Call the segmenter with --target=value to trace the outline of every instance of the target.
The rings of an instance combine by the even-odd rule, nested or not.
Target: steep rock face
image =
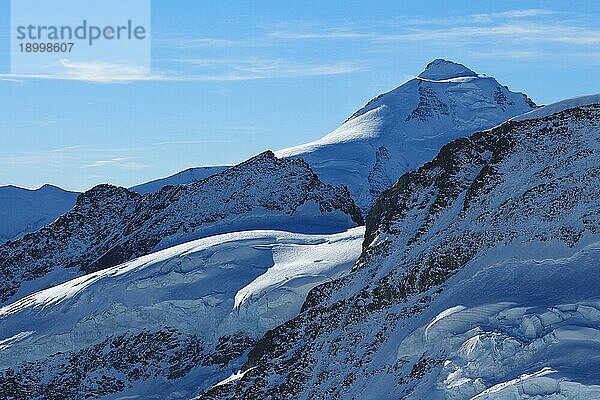
[[[160,385],[156,381],[176,382],[194,370],[216,371],[242,356],[253,341],[249,338],[239,335],[232,337],[223,337],[221,342],[214,346],[208,345],[196,336],[183,333],[174,328],[166,327],[162,330],[149,332],[144,330],[111,336],[100,342],[77,352],[57,353],[40,362],[27,362],[20,365],[17,370],[10,368],[0,372],[0,397],[7,399],[16,399],[35,398],[60,400],[86,398],[105,398],[117,395],[122,398],[122,393],[131,388],[131,382],[144,382],[148,387],[136,387],[135,396],[143,395],[150,399],[157,395],[154,390]],[[185,398],[173,390],[174,398]]]
[[[600,323],[598,296],[600,251],[600,101],[595,97],[575,103],[571,102],[526,116],[444,146],[435,159],[417,170],[403,175],[394,187],[382,193],[369,214],[363,252],[352,274],[311,290],[300,316],[269,332],[256,344],[240,374],[206,392],[202,399],[296,398],[301,399],[375,399],[386,398],[427,399],[497,399],[514,398],[583,399],[599,397],[598,360],[585,355],[597,351]]]
[[[19,298],[34,291],[65,281],[80,272],[85,273],[105,268],[144,254],[190,240],[215,234],[243,229],[273,228],[304,232],[338,232],[362,222],[360,212],[354,204],[346,188],[336,187],[322,183],[303,160],[279,160],[270,152],[265,152],[247,161],[202,181],[187,185],[167,186],[157,193],[143,196],[123,188],[101,185],[79,196],[76,206],[70,211],[39,231],[0,246],[0,301]],[[19,290],[25,280],[28,284]]]
[[[35,191],[12,186],[0,187],[0,244],[10,240],[14,240],[28,233],[36,231],[45,225],[50,223],[74,206],[79,193],[67,191],[51,185],[45,185]]]
[[[346,185],[357,203],[365,214],[382,190],[389,187],[403,173],[418,167],[435,156],[442,146],[451,141],[477,131],[494,127],[512,117],[532,110],[537,107],[525,94],[512,92],[493,78],[477,74],[461,64],[439,59],[429,64],[419,76],[391,91],[376,97],[355,113],[341,126],[318,141],[276,152],[278,157],[303,157],[324,182]]]

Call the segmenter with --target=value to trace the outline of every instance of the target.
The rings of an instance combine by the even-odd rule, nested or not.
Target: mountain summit
[[[442,59],[436,59],[427,65],[424,71],[417,76],[420,78],[434,80],[440,80],[451,79],[461,77],[474,77],[478,76],[476,73],[465,66],[461,64]]]
[[[511,91],[491,77],[479,75],[463,65],[442,59],[436,59],[427,65],[426,69],[417,77],[392,90],[373,99],[355,113],[337,129],[317,141],[278,151],[276,156],[292,158],[303,157],[324,182],[347,185],[357,204],[365,213],[382,191],[392,185],[400,175],[421,165],[434,157],[443,145],[457,138],[466,136],[474,132],[494,127],[515,116],[534,110],[538,106],[524,94]]]

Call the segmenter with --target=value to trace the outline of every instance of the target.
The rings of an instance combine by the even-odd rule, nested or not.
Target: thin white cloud
[[[557,25],[552,24],[516,23],[507,23],[502,25],[490,26],[468,26],[437,29],[415,29],[405,33],[378,36],[375,40],[382,41],[427,41],[439,44],[443,41],[464,42],[473,42],[481,39],[510,40],[514,43],[529,43],[549,42],[578,45],[592,45],[600,43],[600,30],[584,27]]]
[[[140,170],[148,167],[148,165],[139,162],[133,161],[135,159],[131,157],[119,157],[105,160],[98,160],[85,166],[89,168],[108,167],[114,167],[122,169],[131,170]]]
[[[233,140],[228,140],[222,139],[224,140],[183,140],[165,141],[154,143],[151,145],[156,146],[179,145],[188,145],[205,144],[228,143],[233,143]]]
[[[516,20],[491,24],[481,23],[462,24],[458,26],[435,27],[423,25],[422,27],[402,28],[386,33],[353,33],[347,32],[343,35],[333,35],[326,31],[300,32],[291,31],[287,32],[279,31],[270,34],[278,37],[292,40],[315,39],[333,39],[364,40],[374,42],[410,41],[417,42],[431,42],[436,44],[448,41],[456,43],[464,43],[477,41],[482,39],[499,40],[509,40],[514,43],[533,42],[543,42],[579,45],[595,45],[600,43],[600,29],[571,24],[544,23]],[[489,20],[493,17],[488,14],[480,14],[477,18]],[[542,13],[536,14],[531,9],[528,13],[523,11],[521,15],[547,15]],[[496,14],[498,15],[520,15],[516,11]]]
[[[118,158],[114,158],[106,160],[98,160],[94,162],[91,164],[86,165],[86,167],[94,168],[97,167],[102,167],[114,165],[118,164],[122,164],[126,161],[128,161],[132,159],[129,157],[120,157]]]
[[[68,80],[83,81],[101,83],[123,83],[135,81],[154,80],[164,80],[164,75],[148,73],[147,69],[137,66],[100,62],[77,62],[66,59],[62,59],[59,66],[54,66],[50,72],[44,73],[18,73],[0,74],[0,79],[7,80],[20,80],[37,79],[60,80]]]
[[[123,81],[127,81],[143,79],[149,75],[147,68],[137,66],[100,62],[75,62],[64,59],[60,61],[64,69],[64,75],[74,80],[81,80],[98,82]]]
[[[304,77],[346,74],[360,71],[360,67],[347,63],[323,64],[295,64],[277,60],[265,60],[255,59],[248,61],[191,58],[189,59],[179,59],[175,61],[197,67],[211,67],[210,70],[196,70],[185,73],[175,73],[162,71],[149,73],[145,69],[135,66],[122,65],[99,62],[87,62],[83,63],[66,60],[61,61],[62,69],[58,72],[34,74],[0,74],[0,79],[7,80],[26,80],[30,79],[69,80],[108,84],[115,83],[127,83],[145,81],[181,81],[216,82],[239,81],[275,78]]]
[[[69,121],[68,119],[60,118],[53,118],[41,117],[38,119],[18,120],[14,121],[16,124],[21,125],[46,126],[49,126],[61,124]]]
[[[17,79],[13,77],[9,77],[12,75],[8,74],[0,74],[0,81],[4,81],[13,83],[22,84],[23,82],[23,80],[21,79]]]
[[[490,13],[474,14],[470,16],[470,17],[477,21],[482,22],[486,22],[495,19],[515,19],[536,17],[552,15],[557,13],[556,11],[545,9],[512,9],[514,10],[503,11],[505,12]]]
[[[393,28],[397,29],[405,27],[409,27],[422,25],[431,27],[435,26],[439,27],[444,26],[464,26],[476,23],[488,23],[492,22],[497,23],[502,20],[506,21],[525,20],[531,21],[538,20],[547,19],[552,16],[564,15],[565,13],[547,9],[514,9],[505,11],[493,13],[487,13],[469,14],[438,17],[434,16],[401,16],[392,19],[377,21],[368,25],[362,24],[363,28],[377,26],[383,29],[388,28]]]
[[[357,39],[368,39],[373,37],[375,35],[368,33],[363,33],[340,28],[330,28],[321,31],[305,32],[283,31],[276,31],[269,34],[271,38],[282,39],[305,40],[318,39],[340,40]]]
[[[501,59],[520,59],[522,60],[529,59],[531,60],[538,59],[543,55],[538,51],[522,50],[509,50],[487,51],[482,51],[478,50],[469,52],[472,57],[484,58]]]
[[[222,48],[245,44],[245,39],[236,39],[216,38],[206,37],[189,39],[191,38],[155,38],[153,40],[153,44],[170,48],[181,49],[208,48]]]
[[[454,17],[430,18],[400,17],[387,21],[364,22],[352,25],[341,25],[337,27],[325,27],[320,24],[309,25],[301,23],[296,25],[288,23],[278,26],[268,35],[272,38],[290,40],[340,40],[372,42],[377,43],[410,41],[415,42],[430,42],[434,44],[454,44],[478,42],[484,40],[493,40],[497,43],[508,44],[533,43],[538,44],[543,42],[583,46],[600,45],[600,29],[585,24],[585,19],[576,19],[577,15],[571,15],[569,20],[554,18],[560,13],[550,9],[532,8],[530,9],[515,9],[493,13],[463,15]]]
[[[38,74],[0,74],[0,80],[10,82],[21,83],[27,80],[67,80],[106,84],[123,84],[137,82],[162,81],[182,82],[191,81],[223,82],[228,81],[239,81],[256,79],[260,79],[260,77],[236,74],[193,75],[183,75],[159,73],[136,74],[116,75],[103,74],[99,75],[93,72],[89,74],[85,73],[71,74],[58,73]]]
[[[225,47],[235,45],[240,43],[239,41],[227,39],[211,38],[198,38],[200,39],[195,39],[183,41],[178,44],[182,48],[195,48],[218,47]]]
[[[246,76],[252,79],[285,78],[286,77],[303,77],[335,75],[359,72],[363,69],[355,64],[349,63],[314,64],[306,63],[294,63],[283,60],[254,58],[244,59],[195,58],[174,59],[174,61],[204,70],[225,70],[227,74]]]
[[[544,9],[514,9],[516,10],[511,10],[504,12],[497,13],[495,16],[503,17],[516,18],[532,17],[536,16],[549,15],[557,14],[557,12],[552,10]]]
[[[117,163],[132,162],[137,158],[132,155],[137,154],[145,148],[93,148],[85,146],[75,145],[35,152],[27,152],[13,153],[2,156],[0,154],[0,165],[5,166],[46,165],[62,166],[60,165],[82,165],[88,167],[98,167]],[[115,157],[116,153],[120,157]]]
[[[505,24],[494,26],[469,26],[438,29],[413,29],[400,33],[362,35],[365,39],[375,42],[400,42],[404,41],[419,42],[429,42],[433,44],[440,44],[450,41],[454,43],[466,43],[478,41],[483,39],[496,40],[509,40],[514,43],[538,43],[542,42],[567,44],[587,46],[600,44],[600,30],[582,27],[552,25]],[[327,38],[326,34],[321,37],[318,33],[310,34],[306,33],[296,34],[290,33],[285,36],[293,39],[306,38]]]

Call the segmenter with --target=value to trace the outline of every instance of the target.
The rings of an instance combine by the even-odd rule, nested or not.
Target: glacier
[[[307,235],[279,231],[259,230],[229,233],[201,239],[156,252],[120,265],[85,275],[28,296],[0,309],[0,324],[2,328],[0,370],[30,363],[44,365],[57,354],[64,354],[67,366],[69,354],[88,350],[107,337],[144,332],[161,332],[167,328],[176,330],[180,335],[191,335],[202,344],[204,353],[219,353],[215,348],[221,338],[235,336],[248,338],[247,346],[267,331],[298,314],[308,291],[319,284],[342,276],[348,272],[360,254],[364,227],[357,227],[341,233],[329,235]],[[134,393],[159,393],[166,398],[170,392],[186,393],[188,399],[212,383],[228,375],[242,365],[237,358],[224,365],[211,364],[195,366],[180,383],[171,381],[165,376],[155,376],[152,382],[128,379],[128,391]],[[64,379],[68,368],[56,368],[44,374],[49,381]],[[0,372],[0,387],[10,390],[6,377]],[[118,374],[118,368],[106,368],[103,373]],[[121,398],[126,392],[105,398]],[[127,364],[126,369],[138,367]]]

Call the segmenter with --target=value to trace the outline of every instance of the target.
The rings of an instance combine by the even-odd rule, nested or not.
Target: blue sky
[[[584,1],[421,1],[341,1],[255,1],[179,1],[157,0],[152,1],[152,73],[141,78],[124,76],[116,81],[105,81],[90,69],[67,79],[59,76],[30,79],[9,74],[8,47],[8,0],[0,0],[0,185],[11,184],[33,188],[49,182],[70,189],[83,190],[103,181],[128,186],[173,173],[191,166],[234,164],[265,149],[278,149],[314,140],[331,131],[374,95],[390,90],[419,73],[430,60],[441,57],[460,62],[480,73],[491,75],[512,89],[526,92],[535,102],[544,103],[600,91],[600,2]]]

